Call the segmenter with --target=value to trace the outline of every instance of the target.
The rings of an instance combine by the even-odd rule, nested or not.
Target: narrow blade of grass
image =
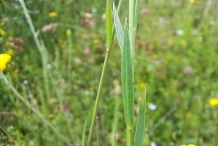
[[[139,6],[140,0],[136,0],[135,4],[135,8],[134,19],[134,27],[133,25],[135,31],[137,28],[138,20]]]
[[[116,32],[116,34],[118,41],[121,51],[122,51],[123,43],[124,36],[124,32],[119,18],[118,13],[116,9],[114,2],[113,5],[113,12],[114,24]]]
[[[122,90],[123,102],[124,108],[124,112],[125,120],[127,128],[127,146],[132,146],[133,142],[133,130],[134,112],[134,105],[133,94],[134,90],[133,83],[133,68],[132,57],[130,47],[130,43],[128,29],[127,18],[125,21],[124,37],[124,41],[123,46],[121,53],[121,74]]]
[[[82,141],[82,146],[85,146],[85,142],[86,138],[85,134],[86,128],[86,120],[85,122],[83,130]]]
[[[145,127],[145,120],[146,104],[146,87],[145,87],[141,98],[139,111],[138,120],[137,122],[135,135],[134,142],[134,146],[143,146],[144,133]]]
[[[133,126],[133,110],[134,106],[133,99],[133,71],[131,54],[130,47],[129,37],[128,30],[127,20],[126,18],[125,23],[124,38],[124,42],[122,51],[121,64],[121,74],[122,88],[122,92],[124,107],[124,113],[127,127],[128,126]]]

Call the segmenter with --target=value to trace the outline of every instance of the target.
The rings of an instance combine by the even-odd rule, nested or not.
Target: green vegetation
[[[218,2],[214,0],[183,0],[179,1],[167,0],[140,1],[139,16],[135,7],[128,10],[129,2],[132,7],[137,0],[124,1],[118,6],[119,1],[76,0],[62,1],[42,1],[25,0],[12,1],[1,0],[0,5],[0,54],[6,53],[12,56],[11,60],[4,71],[0,71],[0,145],[36,146],[43,145],[47,146],[54,145],[83,145],[111,145],[115,146],[130,145],[140,145],[151,146],[185,145],[190,146],[218,146],[218,140],[218,108],[218,47],[217,43],[218,25],[217,15],[218,11]],[[5,64],[0,55],[0,69]],[[107,10],[107,19],[106,16],[106,2],[110,3]],[[103,80],[99,81],[104,71]],[[100,98],[96,101],[97,92]],[[114,29],[112,19],[116,25]],[[117,15],[116,7],[119,11]]]

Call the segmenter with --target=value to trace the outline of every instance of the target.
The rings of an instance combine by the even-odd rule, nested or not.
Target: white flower
[[[24,80],[23,83],[24,85],[28,84],[28,80]]]
[[[106,18],[106,14],[104,14],[106,13],[102,14],[102,19],[105,20]]]
[[[197,30],[193,30],[192,33],[193,35],[197,35],[198,31]]]
[[[88,96],[90,93],[87,89],[85,92],[85,96],[86,94]]]
[[[150,145],[151,146],[156,146],[156,143],[152,141]]]
[[[151,110],[156,110],[157,106],[155,104],[151,103],[149,103],[148,108]]]
[[[51,64],[47,64],[47,68],[49,69],[53,66]]]
[[[203,37],[199,37],[198,39],[201,43],[203,41]]]
[[[210,21],[209,22],[210,25],[214,25],[216,23],[212,20]]]
[[[184,33],[184,31],[182,30],[177,30],[177,34],[179,35],[183,35]]]

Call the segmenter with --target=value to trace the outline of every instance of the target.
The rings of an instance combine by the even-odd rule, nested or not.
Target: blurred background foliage
[[[147,87],[147,105],[145,145],[154,144],[158,146],[187,144],[193,143],[199,146],[218,146],[218,121],[216,101],[218,97],[218,43],[217,39],[218,29],[218,2],[214,0],[141,0],[136,46],[135,87],[135,104],[139,105],[139,98],[145,83]],[[105,53],[105,5],[106,1],[90,0],[67,0],[63,1],[41,0],[36,1],[30,0],[25,0],[28,10],[38,34],[39,39],[45,44],[48,52],[48,67],[50,97],[45,96],[41,57],[37,49],[18,0],[1,0],[0,5],[0,53],[7,53],[12,55],[12,61],[8,65],[5,74],[21,94],[41,111],[49,121],[59,129],[61,135],[69,139],[72,145],[80,145],[81,141],[83,126],[86,120],[89,126]],[[44,125],[41,120],[16,97],[0,79],[0,128],[6,132],[9,136],[0,131],[0,145],[35,145],[64,145],[49,128]],[[115,39],[103,88],[102,98],[99,110],[93,145],[110,145],[110,137],[112,133],[112,127],[116,126],[117,145],[124,145],[125,139],[123,110],[120,92],[120,50]],[[127,1],[124,1],[121,11],[121,21],[127,13]],[[210,100],[214,98],[215,105]],[[137,107],[134,114],[138,113]],[[118,119],[117,123],[112,119]]]

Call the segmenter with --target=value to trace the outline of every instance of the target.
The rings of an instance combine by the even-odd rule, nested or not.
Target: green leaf
[[[146,87],[145,87],[142,95],[140,105],[138,119],[136,127],[135,137],[134,142],[134,146],[143,146],[143,142],[145,129],[145,120],[146,104]]]
[[[125,119],[127,127],[133,127],[134,113],[133,114],[134,108],[133,110],[134,106],[133,93],[134,92],[133,88],[133,73],[132,58],[131,54],[129,38],[128,29],[127,18],[125,21],[124,40],[123,46],[122,48],[121,63],[121,73],[122,91],[123,101],[124,107],[124,111]]]
[[[86,120],[85,122],[83,130],[82,141],[82,146],[85,146],[85,142],[86,138],[85,134],[86,128]]]
[[[119,45],[122,52],[123,43],[124,39],[123,41],[124,37],[124,32],[119,18],[116,8],[114,2],[113,5],[113,12],[114,24],[116,32],[116,36],[118,40]]]
[[[134,26],[133,26],[136,31],[137,28],[138,20],[139,6],[140,0],[136,0],[135,4],[135,8],[134,21]]]

